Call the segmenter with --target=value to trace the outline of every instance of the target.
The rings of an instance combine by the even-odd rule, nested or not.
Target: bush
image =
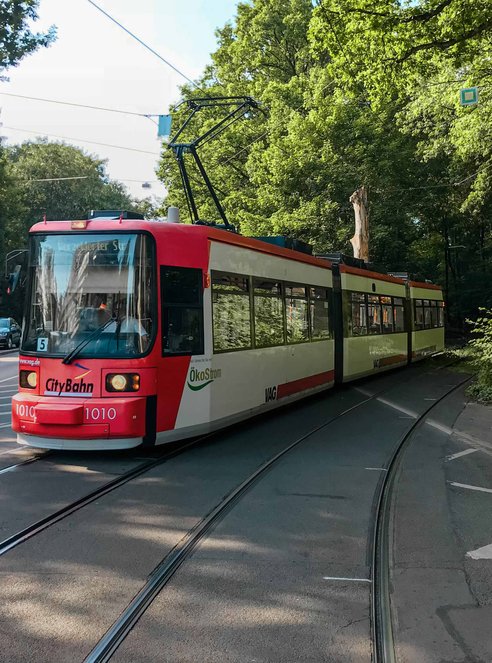
[[[475,383],[469,388],[468,393],[473,397],[480,402],[488,403],[492,403],[492,310],[480,308],[481,316],[475,321],[468,321],[472,327],[471,332],[475,337],[470,340],[468,344],[472,351],[473,364],[477,371],[477,378]]]

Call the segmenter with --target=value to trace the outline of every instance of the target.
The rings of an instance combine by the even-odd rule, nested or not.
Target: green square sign
[[[470,88],[465,88],[460,90],[460,102],[462,106],[474,105],[478,103],[478,87],[472,87]]]

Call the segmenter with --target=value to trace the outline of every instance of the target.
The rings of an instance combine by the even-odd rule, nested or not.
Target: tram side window
[[[248,349],[252,347],[251,319],[250,284],[249,277],[221,272],[213,271],[212,276],[213,329],[213,344],[215,353],[231,350]]]
[[[432,303],[428,300],[424,300],[424,320],[425,328],[428,329],[434,327],[434,321],[435,309],[431,305]]]
[[[254,288],[254,309],[255,347],[266,347],[285,344],[284,329],[284,316],[282,290],[281,283],[277,281],[255,278],[253,282]]]
[[[163,331],[163,354],[168,355],[180,355],[203,354],[204,350],[203,331],[203,278],[201,269],[162,266],[161,271],[161,292]]]
[[[393,300],[393,309],[394,331],[397,332],[405,332],[405,315],[404,302],[402,298],[394,297]]]
[[[366,295],[362,293],[352,292],[350,295],[350,301],[351,305],[350,309],[351,317],[351,325],[349,324],[349,336],[360,336],[367,335],[367,304]]]
[[[393,317],[392,298],[389,296],[380,296],[381,306],[381,313],[382,327],[383,333],[392,333],[394,330],[393,321]]]
[[[299,343],[309,341],[309,321],[308,300],[305,286],[285,284],[286,325],[287,343]]]
[[[444,327],[444,302],[440,301],[438,301],[438,326],[440,327]]]
[[[416,299],[414,302],[414,307],[415,311],[414,322],[415,330],[421,330],[425,328],[424,317],[423,301],[420,299]]]
[[[415,313],[415,330],[419,330],[443,327],[444,325],[444,304],[442,301],[434,300],[428,300],[416,299],[414,307]]]
[[[379,296],[375,295],[368,295],[368,312],[369,334],[373,335],[382,333],[381,322],[381,309],[380,305]]]
[[[317,340],[330,338],[331,334],[329,308],[330,289],[319,287],[309,287],[310,304],[311,340]]]
[[[431,304],[433,308],[432,310],[433,326],[434,328],[438,328],[440,326],[439,317],[439,303],[437,300],[433,300],[432,299]]]

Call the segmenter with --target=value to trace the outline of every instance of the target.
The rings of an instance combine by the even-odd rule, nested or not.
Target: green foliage
[[[381,269],[408,271],[416,278],[429,278],[445,286],[451,325],[460,325],[467,316],[476,314],[478,306],[492,306],[492,293],[488,285],[492,276],[492,151],[489,144],[492,121],[492,16],[489,0],[318,0],[253,0],[239,4],[236,19],[217,32],[218,46],[200,82],[201,92],[184,86],[183,97],[251,94],[262,102],[264,113],[239,123],[202,149],[201,157],[231,221],[248,235],[287,234],[312,243],[317,253],[340,250],[350,254],[354,214],[348,197],[363,184],[368,188],[370,207],[370,258]],[[168,203],[184,206],[179,174],[170,154],[164,154],[160,172],[169,191]],[[212,220],[218,218],[206,191],[192,171],[203,219]],[[461,108],[458,89],[474,85],[481,89],[477,107]],[[213,119],[209,116],[200,120],[195,128],[197,136]]]
[[[471,331],[474,336],[469,342],[469,346],[472,351],[473,363],[477,371],[477,377],[476,381],[469,390],[470,395],[482,402],[492,402],[492,311],[481,307],[480,310],[481,316],[474,321],[467,321],[473,326]]]
[[[56,31],[53,26],[45,33],[33,33],[30,28],[30,23],[38,18],[37,11],[39,0],[0,0],[0,71],[9,67],[16,66],[23,57],[41,47],[45,47],[52,43],[56,37]]]
[[[8,175],[10,183],[10,192],[6,198],[8,202],[7,215],[8,222],[5,234],[5,252],[26,246],[28,229],[43,218],[44,214],[51,220],[86,218],[90,209],[134,209],[134,203],[126,193],[123,185],[110,181],[105,173],[105,162],[85,154],[81,149],[62,143],[50,143],[45,140],[39,140],[8,148]],[[45,180],[73,177],[82,179],[50,181]]]

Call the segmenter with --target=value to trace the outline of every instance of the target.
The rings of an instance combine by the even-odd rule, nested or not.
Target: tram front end
[[[19,360],[19,391],[12,399],[12,425],[20,444],[51,449],[97,450],[130,448],[140,445],[155,434],[155,412],[157,373],[152,354],[156,332],[156,321],[154,240],[149,233],[136,230],[114,230],[116,223],[96,221],[78,231],[70,222],[39,224],[31,230],[29,251],[30,259],[25,317]]]

